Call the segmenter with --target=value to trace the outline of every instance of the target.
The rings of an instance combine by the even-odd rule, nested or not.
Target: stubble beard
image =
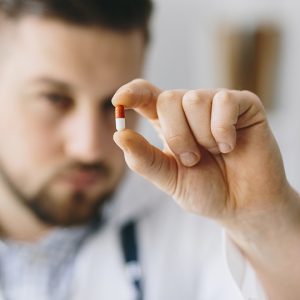
[[[88,191],[78,190],[70,191],[62,197],[59,197],[51,192],[51,180],[40,189],[34,196],[30,197],[26,196],[10,176],[3,166],[0,163],[0,180],[2,180],[5,186],[18,201],[32,212],[39,220],[48,225],[63,227],[70,227],[85,224],[95,219],[100,217],[103,205],[111,198],[115,190],[115,186],[99,195],[89,195]],[[94,170],[96,169],[102,176],[112,176],[112,170],[106,165],[100,163],[89,166],[77,165],[76,168],[90,168]]]

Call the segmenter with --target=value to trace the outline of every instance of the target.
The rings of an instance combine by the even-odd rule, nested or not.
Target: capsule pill
[[[124,130],[125,128],[125,110],[123,105],[119,105],[115,107],[115,112],[116,130],[119,131]]]

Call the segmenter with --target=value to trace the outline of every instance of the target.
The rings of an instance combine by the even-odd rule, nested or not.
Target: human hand
[[[163,152],[151,145],[140,135],[128,129],[115,133],[114,140],[124,152],[127,164],[134,171],[145,177],[171,196],[183,207],[189,211],[216,219],[224,224],[233,223],[244,217],[253,216],[267,211],[276,201],[281,202],[285,193],[290,189],[286,179],[279,150],[271,131],[268,125],[264,109],[258,97],[249,91],[217,90],[199,90],[189,91],[177,90],[164,92],[143,80],[134,80],[118,90],[112,101],[114,105],[123,105],[136,111],[151,122],[164,142]]]
[[[300,244],[300,223],[299,196],[290,186],[286,178],[279,149],[267,122],[265,111],[258,97],[249,91],[217,90],[199,90],[191,91],[177,90],[164,92],[143,80],[134,80],[118,90],[112,101],[114,105],[121,105],[133,109],[149,121],[157,131],[164,144],[162,151],[152,146],[140,134],[128,129],[114,133],[114,140],[124,152],[126,162],[131,169],[143,176],[175,199],[186,210],[212,218],[221,223],[255,269],[270,299],[295,299],[300,292],[298,279],[300,275],[300,265],[297,264]]]

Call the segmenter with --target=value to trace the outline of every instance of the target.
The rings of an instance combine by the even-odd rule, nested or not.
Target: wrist
[[[251,259],[261,259],[265,262],[268,256],[271,260],[272,255],[274,259],[282,254],[282,248],[296,243],[300,243],[300,198],[297,192],[288,185],[287,186],[281,195],[274,201],[269,201],[267,206],[257,209],[254,208],[246,212],[239,214],[233,219],[222,223],[232,240],[240,247],[245,256]]]
[[[281,200],[268,209],[253,214],[252,217],[246,216],[244,220],[240,220],[239,224],[235,223],[227,224],[226,228],[228,233],[231,238],[240,249],[243,254],[253,267],[269,299],[297,299],[294,295],[299,295],[300,291],[298,280],[300,273],[299,255],[300,243],[300,197],[290,186]]]

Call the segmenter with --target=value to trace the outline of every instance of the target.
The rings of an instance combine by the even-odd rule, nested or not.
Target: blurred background
[[[300,117],[300,20],[299,16],[300,2],[292,0],[281,1],[277,0],[225,0],[221,1],[213,0],[154,0],[156,8],[152,24],[152,41],[148,54],[145,73],[145,77],[162,89],[183,88],[191,89],[225,87],[240,89],[249,89],[256,92],[260,96],[266,107],[272,129],[279,144],[283,155],[289,181],[300,191]],[[159,143],[156,136],[148,125],[142,122],[142,130],[147,137],[153,139],[155,143]]]

